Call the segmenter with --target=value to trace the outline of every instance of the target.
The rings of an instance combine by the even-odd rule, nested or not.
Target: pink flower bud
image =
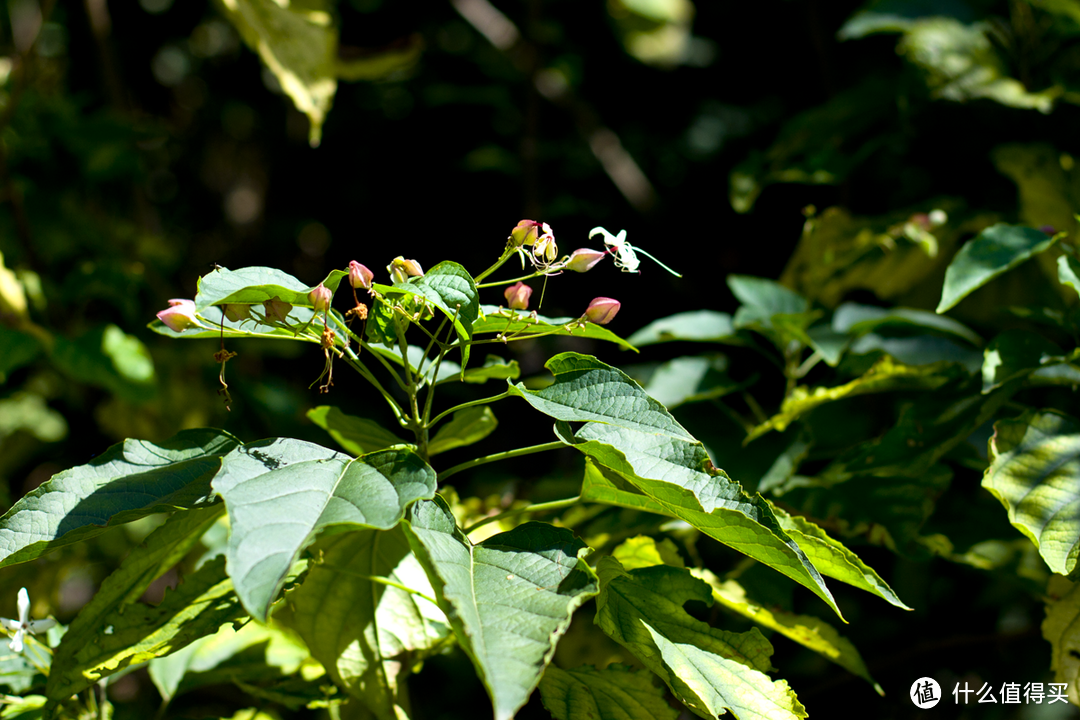
[[[353,288],[359,288],[370,289],[373,278],[373,273],[363,265],[354,260],[349,263],[349,277],[350,283]]]
[[[228,304],[224,306],[224,313],[227,319],[233,322],[238,322],[247,319],[251,319],[250,306],[245,304]]]
[[[308,298],[316,312],[322,312],[328,310],[332,301],[333,293],[321,283],[309,293]]]
[[[181,332],[192,327],[204,327],[197,319],[194,300],[184,299],[169,299],[170,307],[157,313],[157,317],[169,328],[177,332]]]
[[[528,246],[532,246],[538,236],[542,224],[535,221],[526,219],[519,222],[512,231],[508,239],[508,243],[514,247]]]
[[[620,302],[611,298],[599,297],[591,301],[586,311],[585,316],[591,322],[602,325],[608,324],[615,316],[618,312],[621,306]]]
[[[422,277],[424,273],[419,263],[414,260],[407,260],[401,256],[397,256],[387,268],[394,283],[404,283],[410,277]]]
[[[263,303],[266,317],[269,321],[285,322],[288,315],[292,309],[292,305],[275,296],[274,298]]]
[[[582,273],[589,270],[605,257],[607,253],[586,248],[581,248],[574,251],[570,256],[565,267],[572,271]]]
[[[532,291],[532,288],[519,281],[505,289],[504,295],[510,308],[517,310],[527,310]]]

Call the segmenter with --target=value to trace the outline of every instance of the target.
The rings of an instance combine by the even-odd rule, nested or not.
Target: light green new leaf
[[[568,530],[541,523],[529,522],[473,545],[457,526],[451,511],[440,497],[431,502],[419,502],[411,508],[406,529],[410,544],[432,582],[439,604],[448,617],[460,645],[470,657],[493,702],[495,720],[508,720],[523,706],[539,682],[561,636],[567,631],[574,610],[598,592],[595,573],[581,558],[590,550]]]
[[[637,351],[634,345],[601,325],[589,322],[582,322],[580,317],[563,317],[555,318],[538,315],[534,318],[531,313],[525,314],[493,305],[482,305],[481,315],[473,328],[474,335],[494,333],[508,337],[517,337],[533,335],[547,335],[581,337],[615,343],[624,349]]]
[[[22,498],[0,518],[0,567],[33,560],[46,552],[87,539],[103,532],[109,527],[133,521],[151,514],[207,505],[212,503],[210,481],[220,465],[220,458],[240,443],[222,430],[199,429],[182,431],[161,445],[130,439],[113,446],[87,464],[61,472]]]
[[[279,438],[245,444],[225,457],[212,487],[226,501],[231,527],[227,553],[229,574],[246,609],[258,620],[265,623],[268,610],[301,552],[325,529],[334,526],[371,527],[388,530],[402,519],[407,505],[420,498],[432,498],[435,487],[435,473],[413,450],[403,446],[353,458],[301,440]]]
[[[439,428],[429,445],[428,451],[431,456],[453,449],[470,445],[480,441],[494,431],[499,423],[489,406],[473,406],[455,413],[450,421]]]
[[[443,613],[430,598],[435,594],[400,527],[386,531],[362,530],[335,535],[320,541],[315,547],[320,561],[310,567],[304,584],[288,596],[287,608],[274,616],[296,630],[333,679],[382,720],[393,720],[408,712],[408,699],[403,681],[424,658],[447,642],[452,632]]]
[[[59,657],[55,658],[46,689],[47,696],[52,700],[62,700],[95,683],[101,678],[126,667],[174,652],[203,636],[216,632],[220,626],[243,616],[245,611],[232,591],[232,583],[226,575],[224,558],[219,557],[209,562],[190,576],[175,590],[167,592],[162,602],[154,607],[138,603],[129,604],[121,613],[118,608],[102,616],[93,630],[91,640],[80,643],[65,638],[57,652],[69,656],[61,671]]]
[[[56,336],[51,357],[54,364],[66,375],[80,382],[102,387],[125,399],[135,402],[144,402],[156,393],[156,380],[153,360],[144,344],[137,338],[123,332],[119,327],[110,324],[90,331],[73,340]]]
[[[1063,577],[1056,575],[1050,578],[1047,588],[1048,599],[1045,618],[1041,628],[1043,636],[1052,645],[1051,668],[1055,674],[1054,680],[1059,683],[1064,682],[1068,684],[1067,692],[1070,700],[1074,705],[1080,702],[1080,621],[1080,583],[1074,583]]]
[[[1015,419],[997,421],[990,443],[990,464],[981,483],[1006,507],[1011,524],[1037,546],[1042,557],[1053,572],[1066,575],[1074,571],[1080,551],[1080,420],[1054,411],[1030,411]]]
[[[393,445],[404,444],[404,441],[385,429],[383,425],[368,419],[342,413],[339,408],[330,406],[318,406],[308,411],[306,415],[314,424],[327,431],[336,442],[349,453],[355,456],[384,449]]]
[[[1059,282],[1070,287],[1080,294],[1080,261],[1068,254],[1064,254],[1058,258],[1058,274]]]
[[[309,659],[309,649],[293,635],[279,628],[250,622],[237,629],[231,624],[224,625],[215,633],[199,639],[180,650],[167,656],[151,659],[148,668],[151,679],[164,700],[168,701],[181,692],[205,685],[273,680],[296,673],[307,662],[314,667],[318,665]]]
[[[936,313],[942,313],[952,308],[968,295],[991,280],[1052,246],[1060,238],[1036,229],[999,223],[984,230],[961,248],[947,268],[941,299],[936,309]]]
[[[676,720],[678,713],[665,699],[663,688],[654,674],[647,670],[635,671],[628,666],[612,665],[602,671],[588,665],[565,671],[549,664],[539,687],[544,707],[558,720]]]
[[[844,398],[865,394],[900,390],[933,389],[939,388],[957,375],[957,370],[946,363],[917,366],[911,366],[898,363],[887,357],[883,357],[865,374],[845,384],[834,387],[817,387],[812,389],[806,386],[798,386],[784,401],[779,412],[751,431],[745,440],[746,444],[772,430],[783,431],[795,420],[823,404]]]
[[[596,624],[607,634],[630,651],[665,682],[678,699],[699,716],[712,719],[728,710],[741,720],[780,720],[806,717],[806,712],[785,680],[773,681],[766,673],[771,667],[772,646],[756,628],[746,633],[735,633],[714,628],[690,616],[682,607],[687,601],[696,600],[711,606],[713,599],[709,586],[686,570],[667,566],[646,567],[626,572],[615,558],[604,557],[597,566],[602,588],[597,601]]]
[[[218,0],[225,13],[250,48],[258,53],[263,62],[277,78],[283,91],[292,99],[297,109],[307,115],[310,121],[309,141],[312,147],[320,145],[322,125],[331,106],[337,85],[336,75],[338,31],[332,15],[333,5],[327,0],[290,0],[284,3],[273,0]]]
[[[480,314],[479,294],[472,276],[459,264],[451,261],[445,261],[438,264],[421,277],[411,278],[406,282],[390,286],[379,284],[372,285],[374,290],[390,298],[405,296],[421,297],[443,312],[454,324],[462,350],[462,365],[467,366],[475,324]]]
[[[679,313],[654,321],[633,334],[628,340],[631,345],[642,346],[671,341],[711,342],[731,344],[743,344],[736,334],[735,327],[730,314],[706,310]]]

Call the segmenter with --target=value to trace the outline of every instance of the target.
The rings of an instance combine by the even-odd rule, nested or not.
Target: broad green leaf
[[[537,410],[555,419],[570,422],[593,422],[606,423],[693,443],[694,439],[667,411],[661,404],[647,395],[638,384],[621,371],[606,364],[591,356],[567,352],[552,357],[544,366],[555,376],[555,383],[541,390],[531,392],[521,383],[507,387],[509,392],[524,399]]]
[[[605,341],[614,343],[625,349],[637,351],[633,344],[617,335],[603,326],[588,322],[582,322],[581,317],[565,317],[553,318],[540,315],[524,314],[493,305],[482,305],[480,317],[474,325],[473,330],[474,335],[496,333],[500,336],[515,337],[534,335],[548,335],[580,337]]]
[[[0,518],[0,567],[29,561],[55,549],[87,539],[103,532],[109,527],[128,522],[159,512],[204,506],[213,503],[210,480],[220,466],[220,458],[239,444],[231,435],[219,430],[200,429],[182,431],[161,445],[139,440],[128,440],[113,446],[87,464],[61,472],[25,496]]]
[[[990,464],[981,483],[1006,507],[1010,523],[1039,547],[1039,553],[1053,572],[1067,575],[1075,570],[1080,549],[1080,421],[1056,411],[1030,411],[1014,419],[997,421],[990,445]]]
[[[319,406],[308,411],[307,416],[314,424],[327,431],[336,442],[350,454],[356,456],[375,451],[406,442],[389,431],[381,424],[365,418],[344,414],[339,408],[330,406]]]
[[[1070,287],[1080,294],[1080,262],[1071,255],[1063,254],[1058,259],[1058,274],[1059,282]]]
[[[520,375],[520,367],[517,360],[509,360],[493,355],[488,355],[483,365],[479,367],[467,368],[464,373],[463,380],[468,383],[481,384],[493,379],[501,379],[516,380]]]
[[[57,657],[63,652],[70,660],[55,658],[45,693],[52,700],[62,700],[120,669],[174,652],[199,638],[217,631],[220,626],[243,616],[245,611],[232,590],[232,583],[226,575],[224,557],[209,562],[190,576],[176,589],[167,593],[160,604],[153,607],[139,603],[130,604],[122,611],[114,610],[101,617],[93,632],[93,640],[77,644],[72,639],[57,649]]]
[[[366,705],[377,717],[392,720],[408,710],[408,699],[403,681],[424,658],[445,644],[452,633],[445,616],[431,599],[435,593],[400,527],[385,531],[363,530],[335,535],[320,541],[315,548],[320,561],[310,567],[304,584],[288,596],[287,609],[274,616],[296,630],[336,682]]]
[[[729,710],[740,720],[780,720],[806,717],[806,712],[785,680],[773,681],[766,673],[771,667],[772,646],[756,628],[746,633],[735,633],[714,628],[690,616],[682,607],[687,601],[696,600],[711,606],[713,599],[709,586],[683,569],[655,565],[626,572],[615,558],[604,557],[597,566],[602,588],[597,601],[596,623],[614,640],[625,647],[664,681],[679,700],[701,717],[714,718]]]
[[[962,247],[948,267],[946,272],[941,299],[936,309],[936,313],[942,313],[952,308],[969,294],[1003,273],[1052,246],[1059,238],[1033,228],[996,224],[982,232]]]
[[[212,488],[226,501],[231,527],[227,553],[229,574],[245,607],[259,622],[266,622],[268,610],[301,552],[325,529],[335,526],[371,527],[388,530],[403,519],[406,507],[415,500],[434,496],[435,472],[408,447],[399,447],[353,458],[304,441],[280,438],[245,444],[225,457]]]
[[[596,574],[581,558],[590,550],[568,530],[532,521],[473,545],[458,527],[446,503],[440,498],[412,506],[406,528],[409,542],[432,582],[439,604],[448,617],[460,645],[470,657],[493,702],[495,720],[508,720],[523,706],[538,683],[555,650],[556,643],[567,630],[574,610],[597,593]]]
[[[1070,700],[1074,705],[1080,702],[1080,621],[1080,583],[1074,583],[1059,575],[1055,575],[1050,578],[1047,588],[1047,601],[1046,616],[1041,627],[1043,637],[1050,642],[1052,650],[1051,667],[1055,674],[1054,680],[1059,683],[1064,682],[1068,684],[1067,693]]]
[[[421,277],[390,286],[378,284],[373,285],[374,290],[390,298],[401,296],[413,296],[422,298],[441,310],[454,324],[462,350],[462,365],[467,366],[474,326],[480,314],[479,294],[472,276],[458,263],[445,261],[438,264]]]
[[[549,664],[539,686],[544,707],[558,720],[676,720],[678,713],[665,699],[663,688],[654,674],[647,670],[634,670],[627,666],[612,665],[601,671],[588,665],[565,671]]]
[[[715,601],[729,610],[777,632],[819,654],[869,682],[880,696],[885,692],[872,677],[856,647],[831,625],[814,616],[796,614],[776,607],[768,607],[748,597],[744,588],[735,580],[722,581],[709,570],[690,570],[693,575],[709,584]]]
[[[314,307],[309,294],[317,286],[307,286],[293,276],[275,268],[254,266],[249,266],[234,271],[220,268],[200,278],[195,302],[198,313],[215,322],[217,318],[204,312],[212,307],[228,304],[259,305],[275,298],[293,305],[308,308]],[[336,291],[342,279],[348,276],[347,271],[334,270],[320,283],[332,291]]]
[[[810,303],[797,293],[772,280],[740,275],[728,275],[727,283],[732,292],[743,304],[736,312],[733,322],[737,329],[753,329],[765,335],[780,348],[793,340],[805,345],[811,345],[811,340],[805,331],[816,318],[817,314],[810,312]]]
[[[271,0],[219,0],[220,7],[251,49],[257,52],[265,65],[277,78],[283,91],[291,98],[297,109],[306,115],[310,121],[309,140],[312,147],[320,145],[322,125],[331,106],[337,85],[337,62],[338,30],[333,18],[334,6],[327,0],[292,0],[282,3]]]
[[[720,354],[710,356],[686,356],[677,358],[661,364],[647,373],[647,377],[639,377],[646,393],[669,409],[673,409],[681,404],[718,398],[745,387],[746,383],[735,382],[727,373],[728,360]]]
[[[90,602],[80,610],[54,653],[50,677],[64,677],[65,686],[87,682],[83,687],[93,682],[85,678],[86,672],[96,670],[98,662],[102,667],[111,667],[109,674],[121,666],[108,664],[108,656],[97,657],[87,666],[85,648],[100,643],[97,639],[103,630],[123,614],[127,606],[135,602],[152,582],[177,564],[192,548],[223,513],[225,507],[219,503],[210,507],[178,512],[148,536],[102,584]],[[110,645],[110,652],[123,652],[123,647]]]
[[[884,328],[929,330],[960,339],[977,346],[982,346],[982,338],[968,327],[950,318],[926,311],[902,307],[885,308],[848,302],[839,306],[834,313],[831,321],[833,329],[838,332],[856,335],[861,335]]]
[[[811,389],[806,386],[798,386],[784,401],[779,412],[750,432],[745,442],[749,442],[772,430],[783,431],[793,422],[820,405],[848,397],[865,394],[902,390],[932,390],[943,386],[956,375],[955,369],[945,365],[910,366],[897,363],[886,357],[878,361],[867,373],[845,384],[834,387],[818,387]]]
[[[768,502],[780,526],[799,546],[817,569],[824,575],[836,579],[880,597],[896,607],[907,610],[912,609],[900,600],[888,584],[871,568],[840,542],[831,537],[820,527],[802,517],[791,515],[773,503]]]
[[[309,658],[308,648],[293,636],[279,628],[248,622],[238,629],[231,624],[224,625],[215,633],[195,641],[184,648],[167,656],[150,659],[148,668],[151,679],[164,700],[168,701],[180,693],[200,686],[241,681],[251,682],[276,679],[297,673]]]
[[[985,349],[982,370],[982,390],[984,394],[1000,387],[1007,381],[1028,375],[1038,369],[1059,364],[1065,361],[1064,351],[1052,342],[1039,334],[1022,330],[1007,330],[996,337]]]
[[[498,422],[489,406],[474,406],[454,413],[450,421],[440,427],[431,441],[428,448],[429,455],[435,455],[446,451],[476,443],[488,436],[497,427]]]
[[[650,536],[637,536],[620,543],[612,552],[612,557],[619,561],[623,568],[628,570],[659,565],[668,565],[679,568],[684,568],[685,564],[674,543],[670,538],[664,538],[658,543]]]
[[[716,540],[769,566],[811,590],[840,615],[834,600],[821,575],[796,542],[780,525],[771,508],[760,495],[750,496],[722,471],[706,472],[711,463],[701,444],[668,442],[656,436],[598,425],[587,425],[572,438],[563,434],[563,440],[588,456],[596,465],[587,462],[582,499],[606,502],[679,518]]]
[[[638,347],[657,343],[674,341],[712,342],[734,344],[743,344],[736,334],[735,327],[729,314],[706,310],[679,313],[654,321],[636,332],[627,340],[630,344]]]
[[[806,332],[810,347],[831,367],[837,366],[851,342],[851,338],[846,334],[837,332],[828,324],[821,324],[809,328]]]

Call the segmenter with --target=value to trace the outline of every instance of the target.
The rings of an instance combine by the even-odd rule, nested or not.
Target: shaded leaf
[[[219,430],[200,429],[182,431],[161,445],[139,440],[127,440],[111,447],[89,463],[62,472],[26,495],[0,518],[0,567],[28,561],[55,549],[81,541],[105,531],[108,527],[132,521],[155,513],[212,504],[210,481],[220,465],[220,458],[239,444],[231,435]]]
[[[655,675],[647,670],[635,671],[628,666],[612,665],[602,671],[586,665],[565,672],[550,664],[539,686],[544,706],[557,720],[575,720],[582,718],[601,720],[676,720],[678,712],[666,702],[662,686]]]
[[[1012,525],[1031,540],[1053,572],[1068,576],[1075,569],[1080,546],[1080,421],[1056,411],[1029,411],[1015,419],[997,421],[990,445],[990,466],[986,471],[982,483],[1005,507]]]
[[[596,623],[614,640],[625,647],[664,681],[679,700],[701,717],[714,718],[728,710],[741,720],[776,720],[806,717],[806,712],[784,680],[773,681],[766,673],[771,667],[772,647],[756,628],[746,633],[735,633],[714,628],[691,617],[682,607],[687,601],[696,600],[711,606],[712,594],[707,584],[691,576],[687,570],[663,566],[646,567],[626,572],[615,558],[604,557],[597,566],[602,588],[597,601]]]
[[[442,611],[429,599],[435,594],[422,568],[412,553],[403,531],[398,527],[387,531],[361,530],[328,537],[315,546],[321,561],[311,566],[304,584],[288,596],[287,609],[275,616],[293,628],[302,636],[313,656],[326,667],[332,678],[378,717],[392,719],[399,717],[394,708],[404,713],[409,705],[404,680],[425,657],[444,644],[452,632]]]
[[[1007,381],[1026,376],[1040,368],[1055,365],[1065,361],[1064,353],[1062,349],[1041,335],[1026,331],[1013,329],[1005,331],[996,337],[985,349],[982,370],[982,390],[984,394],[1002,386]]]
[[[306,415],[314,424],[327,431],[336,442],[350,454],[355,456],[384,449],[393,445],[402,444],[406,442],[385,429],[384,425],[365,418],[344,414],[339,408],[330,406],[318,406],[308,411]]]
[[[996,224],[984,230],[960,249],[947,269],[941,299],[936,309],[938,313],[947,311],[972,292],[1008,270],[1052,246],[1060,238],[1048,235],[1043,231],[1025,227]]]
[[[950,318],[926,311],[901,307],[884,308],[847,302],[839,306],[834,312],[831,323],[834,330],[838,332],[859,335],[877,331],[882,328],[929,330],[962,340],[976,346],[982,345],[982,338],[970,328]]]
[[[647,373],[647,377],[640,377],[646,393],[671,410],[682,404],[717,398],[745,387],[746,383],[737,383],[726,372],[728,364],[726,357],[719,355],[710,356],[684,356],[661,364]]]
[[[508,720],[523,706],[538,683],[553,654],[559,638],[567,631],[574,610],[597,593],[596,575],[581,558],[589,549],[568,530],[541,523],[526,523],[474,546],[458,527],[448,507],[442,499],[414,504],[405,529],[414,552],[424,567],[461,646],[470,658],[493,701],[495,720]]]
[[[482,384],[492,379],[501,379],[516,380],[520,375],[520,367],[517,360],[509,360],[493,355],[488,355],[483,365],[479,367],[467,368],[464,373],[463,380],[468,383]]]
[[[662,342],[679,341],[710,342],[742,344],[736,334],[735,327],[729,314],[708,310],[679,313],[654,321],[636,332],[627,340],[630,344],[638,347]]]
[[[137,402],[145,402],[156,393],[156,379],[153,361],[148,350],[142,342],[135,337],[124,333],[119,327],[110,324],[90,331],[74,340],[56,336],[51,359],[60,370],[73,379],[80,382],[105,388],[125,399]]]
[[[625,340],[603,326],[588,322],[582,323],[580,317],[575,318],[567,317],[552,318],[539,315],[533,318],[532,314],[524,314],[492,305],[482,305],[481,316],[472,328],[475,335],[494,333],[507,336],[549,335],[581,337],[606,341],[614,343],[625,349],[637,351],[633,344]]]
[[[6,375],[13,371],[25,366],[34,360],[41,352],[41,347],[38,340],[34,336],[0,325],[0,379],[0,384],[6,381]]]
[[[245,607],[256,619],[265,622],[269,607],[301,553],[323,529],[335,526],[373,527],[387,530],[402,520],[407,506],[416,499],[433,497],[435,486],[435,472],[409,448],[400,447],[353,458],[304,441],[279,438],[244,444],[222,460],[222,469],[213,481],[214,491],[221,495],[228,509],[231,528],[227,553],[229,574]]]
[[[1058,575],[1051,577],[1047,587],[1047,601],[1046,616],[1041,627],[1043,637],[1050,642],[1052,648],[1051,667],[1055,674],[1054,681],[1068,683],[1067,691],[1070,701],[1075,705],[1080,698],[1080,622],[1080,585]]]
[[[487,437],[497,427],[498,422],[489,406],[484,405],[471,407],[454,413],[450,421],[440,427],[428,445],[428,452],[431,456],[460,447],[471,445]]]

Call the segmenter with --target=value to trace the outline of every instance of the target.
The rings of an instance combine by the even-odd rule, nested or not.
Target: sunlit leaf
[[[320,561],[310,568],[304,584],[288,596],[287,610],[275,615],[301,635],[314,656],[324,665],[333,679],[380,718],[396,719],[395,707],[408,707],[408,700],[398,695],[406,689],[403,681],[423,658],[445,643],[452,632],[444,615],[431,599],[435,595],[422,567],[418,564],[400,527],[387,531],[363,530],[331,536],[315,545]]]
[[[450,421],[440,427],[431,441],[428,448],[429,455],[433,455],[453,449],[470,445],[480,441],[494,431],[498,424],[494,414],[487,405],[470,407],[455,413]]]
[[[444,500],[414,504],[405,527],[410,544],[431,580],[440,606],[447,614],[461,648],[467,653],[493,702],[495,720],[508,720],[523,706],[539,682],[560,637],[567,631],[573,611],[598,591],[594,571],[581,559],[589,549],[568,530],[532,521],[473,545],[458,527]]]
[[[962,247],[947,269],[941,299],[935,311],[941,313],[951,309],[969,294],[1003,273],[1051,247],[1060,238],[1032,228],[998,224],[984,230]]]
[[[683,569],[655,565],[626,572],[615,558],[605,557],[600,560],[598,571],[601,581],[601,592],[598,598],[596,623],[613,639],[625,647],[664,681],[679,700],[701,717],[714,718],[729,710],[741,720],[780,720],[806,717],[806,712],[785,680],[773,680],[765,673],[771,669],[772,647],[756,628],[744,633],[736,633],[714,628],[690,616],[682,607],[687,601],[696,600],[711,606],[713,599],[709,586]]]
[[[1066,361],[1065,353],[1060,347],[1039,334],[1022,330],[1014,329],[1001,333],[986,347],[982,369],[982,390],[984,394],[1002,386],[1007,381],[1027,375],[1041,368],[1054,366]]]
[[[501,379],[516,380],[520,375],[520,367],[518,361],[512,359],[508,361],[500,356],[488,355],[483,365],[479,367],[472,367],[465,369],[463,380],[468,383],[481,384],[493,379]]]
[[[327,431],[334,440],[350,454],[354,456],[383,449],[387,447],[406,442],[385,429],[384,425],[368,419],[346,414],[336,407],[326,406],[318,406],[308,411],[306,415],[314,424]]]
[[[600,720],[676,720],[678,713],[665,699],[663,688],[656,675],[647,670],[634,670],[627,666],[612,665],[601,671],[588,665],[564,671],[550,664],[539,686],[544,706],[556,720],[577,720],[581,718]]]
[[[637,351],[631,342],[623,339],[607,328],[590,322],[582,323],[579,318],[565,317],[552,318],[538,315],[534,318],[531,314],[526,314],[491,305],[483,305],[481,316],[474,326],[473,331],[475,335],[496,333],[500,336],[515,337],[534,335],[549,335],[579,337],[606,341],[614,343],[625,349]]]
[[[220,465],[220,458],[238,445],[238,440],[221,430],[184,430],[161,445],[139,440],[128,440],[113,446],[87,464],[61,472],[19,500],[0,520],[0,567],[31,560],[45,553],[104,532],[107,527],[132,521],[154,513],[204,506],[212,503],[210,481]]]
[[[1075,569],[1080,548],[1080,421],[1056,411],[1030,411],[1015,419],[997,421],[990,446],[991,462],[981,483],[1002,502],[1014,527],[1030,539],[1053,572],[1067,575]]]
[[[353,458],[307,442],[284,438],[247,443],[222,459],[222,469],[214,479],[212,488],[225,500],[230,520],[230,535],[227,553],[229,574],[245,607],[255,618],[265,622],[268,610],[301,552],[314,541],[320,531],[335,526],[391,528],[401,520],[410,502],[434,496],[435,472],[409,448],[400,447]]]

